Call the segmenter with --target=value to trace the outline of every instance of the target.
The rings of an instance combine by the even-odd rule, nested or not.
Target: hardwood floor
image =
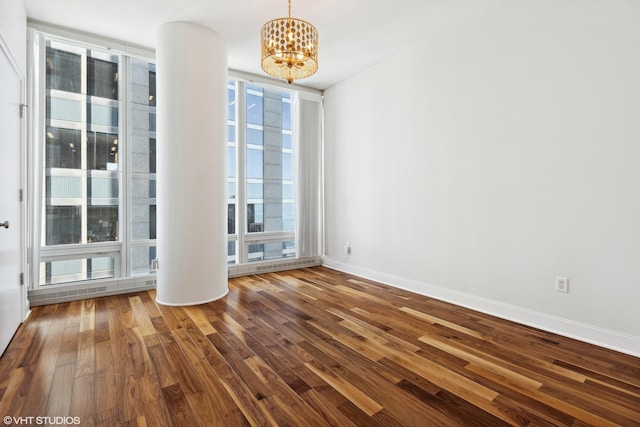
[[[78,425],[217,426],[270,425],[293,426],[430,426],[571,425],[575,426],[640,425],[640,359],[565,338],[321,267],[231,279],[228,297],[209,304],[187,307],[157,306],[153,291],[34,308],[30,319],[22,325],[0,361],[0,418],[16,425],[43,423]]]

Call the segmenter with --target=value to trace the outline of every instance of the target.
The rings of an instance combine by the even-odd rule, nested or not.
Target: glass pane
[[[291,104],[289,101],[290,94],[283,94],[282,103],[282,129],[291,130],[292,128],[291,123],[292,119],[291,110]]]
[[[296,253],[294,241],[283,241],[281,242],[253,244],[248,245],[248,258],[249,262],[287,258],[295,257]]]
[[[44,262],[40,263],[40,283],[45,285],[104,278],[111,278],[115,277],[115,268],[114,257],[92,257],[67,260]]]
[[[52,204],[50,199],[61,198],[71,198],[78,199],[82,197],[82,189],[83,175],[76,176],[52,175],[47,174],[46,179],[46,197],[48,200],[48,205]]]
[[[246,178],[254,178],[263,179],[263,151],[261,150],[247,149],[246,170]]]
[[[132,276],[152,274],[156,272],[152,267],[152,261],[157,258],[156,251],[156,246],[149,247],[132,247],[130,252],[131,274]]]
[[[263,131],[264,130],[255,128],[247,127],[246,132],[246,143],[250,145],[263,145]]]
[[[263,189],[264,187],[262,183],[248,183],[247,185],[246,196],[247,199],[263,199]]]
[[[81,233],[82,223],[80,206],[46,206],[46,245],[74,244],[81,243]]]
[[[233,80],[228,83],[227,99],[228,105],[228,115],[227,120],[235,122],[236,118],[236,84]]]
[[[236,220],[236,210],[235,212],[236,205],[234,204],[228,204],[228,234],[232,235],[236,233],[236,226],[235,228]]]
[[[282,206],[282,231],[295,231],[295,226],[294,215],[295,209],[293,203],[284,203]]]
[[[231,178],[235,178],[236,176],[236,148],[233,146],[228,146],[227,148],[228,170],[228,177]]]
[[[118,206],[92,206],[87,208],[87,243],[109,241],[118,241],[118,225],[119,221],[118,214]]]
[[[263,204],[256,204],[252,203],[247,205],[247,233],[263,232],[263,223],[264,219],[263,208]]]
[[[46,50],[46,88],[76,93],[81,93],[81,55],[52,48],[48,46]]]
[[[129,220],[129,224],[131,232],[131,239],[136,240],[155,239],[156,231],[156,216],[155,193],[155,179],[149,179],[148,174],[132,174],[130,179],[131,189],[131,216]]]
[[[150,111],[149,116],[149,131],[152,132],[156,132],[156,119],[157,115],[155,111]]]
[[[249,262],[260,261],[264,259],[264,244],[251,244],[253,245],[248,245],[248,260]]]
[[[118,203],[118,196],[119,190],[118,185],[118,179],[117,175],[106,173],[95,172],[90,174],[87,180],[87,203],[90,205],[102,205],[106,204],[111,205]]]
[[[79,123],[82,121],[82,113],[83,103],[79,100],[73,100],[51,96],[46,96],[46,117],[55,120],[61,120]]]
[[[90,57],[87,60],[87,87],[89,95],[103,98],[118,99],[118,64],[110,61],[106,61]]]
[[[236,241],[229,241],[228,244],[228,255],[227,257],[228,261],[228,265],[231,265],[236,264],[237,260],[236,249],[236,245],[237,247]]]
[[[89,104],[87,122],[91,124],[103,126],[114,127],[118,127],[118,108],[111,105],[106,105],[98,103]]]
[[[149,138],[149,172],[152,173],[156,173],[156,138]]]
[[[282,195],[283,199],[293,199],[294,197],[294,188],[293,184],[283,184],[282,187]]]
[[[282,180],[293,180],[293,157],[292,153],[283,152],[282,155]]]
[[[236,129],[235,124],[232,124],[227,126],[227,141],[230,142],[236,142]]]
[[[151,106],[155,107],[156,105],[156,72],[150,70],[148,74],[149,88],[149,106]]]
[[[108,170],[113,171],[118,170],[118,134],[103,133],[87,131],[87,168],[93,170]]]
[[[81,134],[80,130],[67,129],[51,127],[46,127],[46,151],[45,168],[56,168],[81,169],[81,155],[82,151],[81,142]]]
[[[292,147],[292,135],[288,133],[283,133],[282,138],[282,147],[287,149],[291,149]]]
[[[127,80],[131,94],[127,108],[131,136],[128,141],[131,154],[129,179],[130,215],[128,222],[131,238],[135,241],[156,239],[156,201],[157,143],[155,131],[156,117],[156,76],[155,65],[144,60],[131,58],[128,67],[129,72]],[[132,274],[148,274],[149,264],[147,247],[137,247],[138,254],[131,254],[129,258],[135,257],[136,262],[130,266]]]
[[[293,212],[282,207],[286,198],[288,204],[293,198],[293,192],[291,187],[285,189],[284,185],[291,186],[293,180],[293,155],[290,147],[283,147],[283,144],[291,145],[291,130],[283,127],[291,128],[291,111],[290,94],[270,89],[259,91],[250,85],[247,89],[247,96],[246,165],[245,181],[247,212],[247,229],[249,233],[293,231]],[[259,115],[248,106],[255,108],[262,107],[263,113]],[[260,126],[250,122],[259,116],[262,122]]]
[[[150,205],[149,208],[149,239],[156,239],[156,229],[157,231],[156,222],[156,209],[157,211],[156,205]]]
[[[263,89],[255,86],[247,86],[246,103],[246,122],[250,124],[263,125],[263,97],[262,95]]]

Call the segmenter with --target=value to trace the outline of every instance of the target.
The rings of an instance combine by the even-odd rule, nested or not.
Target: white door
[[[22,320],[23,288],[20,283],[21,257],[21,209],[19,197],[21,176],[21,122],[20,113],[22,80],[12,65],[4,46],[0,43],[0,354],[3,353]]]

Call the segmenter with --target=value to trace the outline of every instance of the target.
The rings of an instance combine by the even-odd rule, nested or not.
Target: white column
[[[171,22],[159,27],[156,53],[157,73],[157,237],[158,247],[157,302],[167,305],[194,305],[219,299],[227,294],[227,249],[226,142],[227,54],[222,37],[208,28],[188,22]]]

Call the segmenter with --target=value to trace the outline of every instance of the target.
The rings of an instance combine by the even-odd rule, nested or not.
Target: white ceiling
[[[325,89],[370,66],[450,29],[511,0],[292,0],[292,16],[307,20],[317,27],[319,34],[319,71],[313,76],[295,83],[318,89]],[[173,21],[189,21],[209,26],[225,38],[228,54],[228,64],[231,69],[256,74],[262,74],[259,63],[260,51],[259,29],[269,20],[287,15],[287,0],[113,0],[105,1],[83,0],[23,0],[30,19],[78,30],[145,47],[154,48],[158,26]]]

